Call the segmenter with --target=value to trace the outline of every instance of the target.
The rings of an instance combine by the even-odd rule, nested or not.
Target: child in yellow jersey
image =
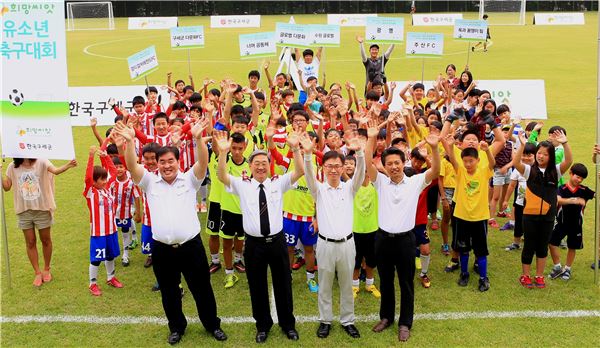
[[[439,177],[438,180],[439,193],[443,211],[442,216],[441,228],[443,243],[441,247],[441,250],[444,255],[450,255],[450,248],[448,242],[448,232],[453,206],[453,199],[456,186],[456,173],[446,154],[443,159],[441,164]]]
[[[451,148],[447,145],[447,152],[449,159],[456,173],[456,186],[454,194],[455,206],[453,214],[455,218],[453,248],[460,253],[460,261],[461,273],[458,282],[459,286],[467,286],[469,279],[468,265],[469,253],[473,249],[479,268],[479,292],[487,291],[490,286],[487,274],[487,257],[488,253],[487,240],[487,221],[489,217],[488,199],[489,189],[489,181],[493,175],[495,160],[491,150],[486,142],[482,141],[479,145],[481,150],[485,151],[488,162],[486,167],[480,166],[479,151],[471,147],[462,150],[460,164]],[[445,145],[452,144],[454,137],[445,137]]]
[[[234,268],[241,273],[245,273],[245,266],[242,260],[242,254],[244,243],[244,235],[242,215],[240,204],[239,197],[230,193],[222,189],[221,198],[221,229],[219,234],[223,241],[223,254],[225,266],[225,288],[232,288],[239,279],[234,273]],[[231,153],[228,159],[227,166],[229,174],[238,177],[242,177],[249,173],[249,166],[243,154],[247,144],[246,139],[241,133],[233,133],[231,136],[232,142],[230,150]],[[232,246],[235,250],[235,261],[233,258]]]
[[[209,251],[211,255],[211,263],[209,267],[210,274],[215,274],[221,267],[219,256],[219,250],[220,244],[219,233],[222,227],[221,216],[221,196],[224,189],[222,182],[218,180],[217,176],[218,160],[218,146],[216,142],[213,142],[208,166],[211,184],[210,191],[208,198],[209,204],[208,209],[206,233],[209,237]]]

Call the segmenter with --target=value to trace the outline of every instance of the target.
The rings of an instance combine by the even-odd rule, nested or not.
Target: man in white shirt
[[[207,128],[210,120],[204,119],[195,124],[191,131],[197,142],[196,150],[198,154],[198,160],[188,172],[182,174],[179,170],[179,150],[171,146],[161,147],[157,152],[157,156],[159,175],[148,172],[137,161],[135,150],[135,132],[133,128],[120,122],[115,125],[116,134],[113,138],[118,148],[122,148],[126,141],[125,160],[133,180],[146,194],[152,218],[154,246],[153,253],[153,269],[160,288],[163,306],[171,333],[168,338],[168,344],[177,344],[185,332],[187,321],[183,312],[179,285],[183,274],[194,299],[202,299],[202,303],[196,302],[199,318],[205,328],[219,341],[225,341],[227,337],[220,327],[214,294],[211,286],[207,258],[199,233],[201,228],[196,211],[196,195],[207,172],[208,154],[206,145],[202,139],[202,131]]]
[[[227,191],[240,197],[240,205],[243,216],[243,228],[246,235],[246,243],[244,253],[253,316],[256,321],[257,334],[255,338],[257,343],[264,343],[273,324],[273,320],[270,313],[267,276],[267,267],[271,269],[273,289],[279,325],[290,340],[298,340],[299,336],[295,328],[295,318],[293,314],[293,305],[290,267],[287,247],[283,233],[283,194],[290,189],[304,173],[300,152],[298,134],[290,133],[287,138],[287,142],[293,152],[295,165],[294,171],[280,177],[276,176],[268,178],[271,169],[266,151],[254,151],[248,159],[252,177],[235,177],[228,174],[226,168],[227,154],[231,146],[231,140],[227,140],[227,132],[214,132],[212,140],[217,142],[220,152],[217,172],[219,180],[224,184]]]
[[[423,173],[408,177],[404,175],[405,154],[402,150],[392,147],[387,149],[382,153],[381,160],[387,175],[378,172],[370,157],[366,157],[368,176],[375,179],[374,184],[378,194],[378,219],[380,228],[376,235],[375,251],[380,279],[381,298],[380,309],[380,322],[373,328],[373,332],[381,332],[391,325],[395,318],[395,301],[394,274],[398,272],[401,294],[398,340],[407,341],[410,336],[414,313],[414,300],[415,250],[415,234],[411,232],[415,225],[415,219],[419,195],[439,174],[440,162],[438,147],[439,137],[431,134],[425,140],[431,149],[431,167]],[[369,124],[368,134],[369,138],[376,135],[378,131],[375,125]]]
[[[319,223],[319,230],[317,246],[317,258],[319,262],[319,302],[320,324],[316,334],[320,338],[326,338],[329,334],[333,319],[332,300],[333,282],[337,275],[340,292],[340,321],[347,334],[354,338],[359,338],[360,334],[354,323],[354,298],[352,288],[352,283],[356,252],[352,229],[353,225],[354,196],[361,186],[365,176],[365,158],[364,151],[365,145],[355,133],[350,133],[346,140],[347,150],[356,151],[356,175],[350,180],[346,182],[341,182],[341,177],[344,170],[344,156],[336,151],[328,151],[323,157],[323,165],[326,182],[320,183],[316,179],[312,163],[312,155],[313,145],[311,140],[306,134],[300,139],[304,151],[305,169],[307,185],[316,203],[317,219]],[[373,137],[370,142],[371,150],[375,141]]]

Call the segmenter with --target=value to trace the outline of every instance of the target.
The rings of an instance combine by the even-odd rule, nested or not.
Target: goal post
[[[115,30],[112,2],[108,1],[103,2],[67,2],[66,6],[67,20],[67,31],[80,30]]]
[[[486,13],[488,16],[488,25],[525,25],[526,4],[526,0],[480,0],[479,13],[479,17],[481,20]]]

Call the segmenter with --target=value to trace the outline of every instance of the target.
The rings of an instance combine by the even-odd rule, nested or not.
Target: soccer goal
[[[483,19],[484,14],[488,16],[487,20],[489,25],[525,25],[526,0],[480,0],[479,14],[479,18]]]
[[[111,2],[67,2],[67,30],[71,31],[76,30],[114,30],[114,20],[112,4]]]

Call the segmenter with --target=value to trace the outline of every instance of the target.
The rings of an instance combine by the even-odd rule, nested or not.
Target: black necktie
[[[262,236],[268,236],[270,233],[270,228],[267,202],[263,184],[259,184],[260,192],[259,192],[260,222],[260,228]]]

